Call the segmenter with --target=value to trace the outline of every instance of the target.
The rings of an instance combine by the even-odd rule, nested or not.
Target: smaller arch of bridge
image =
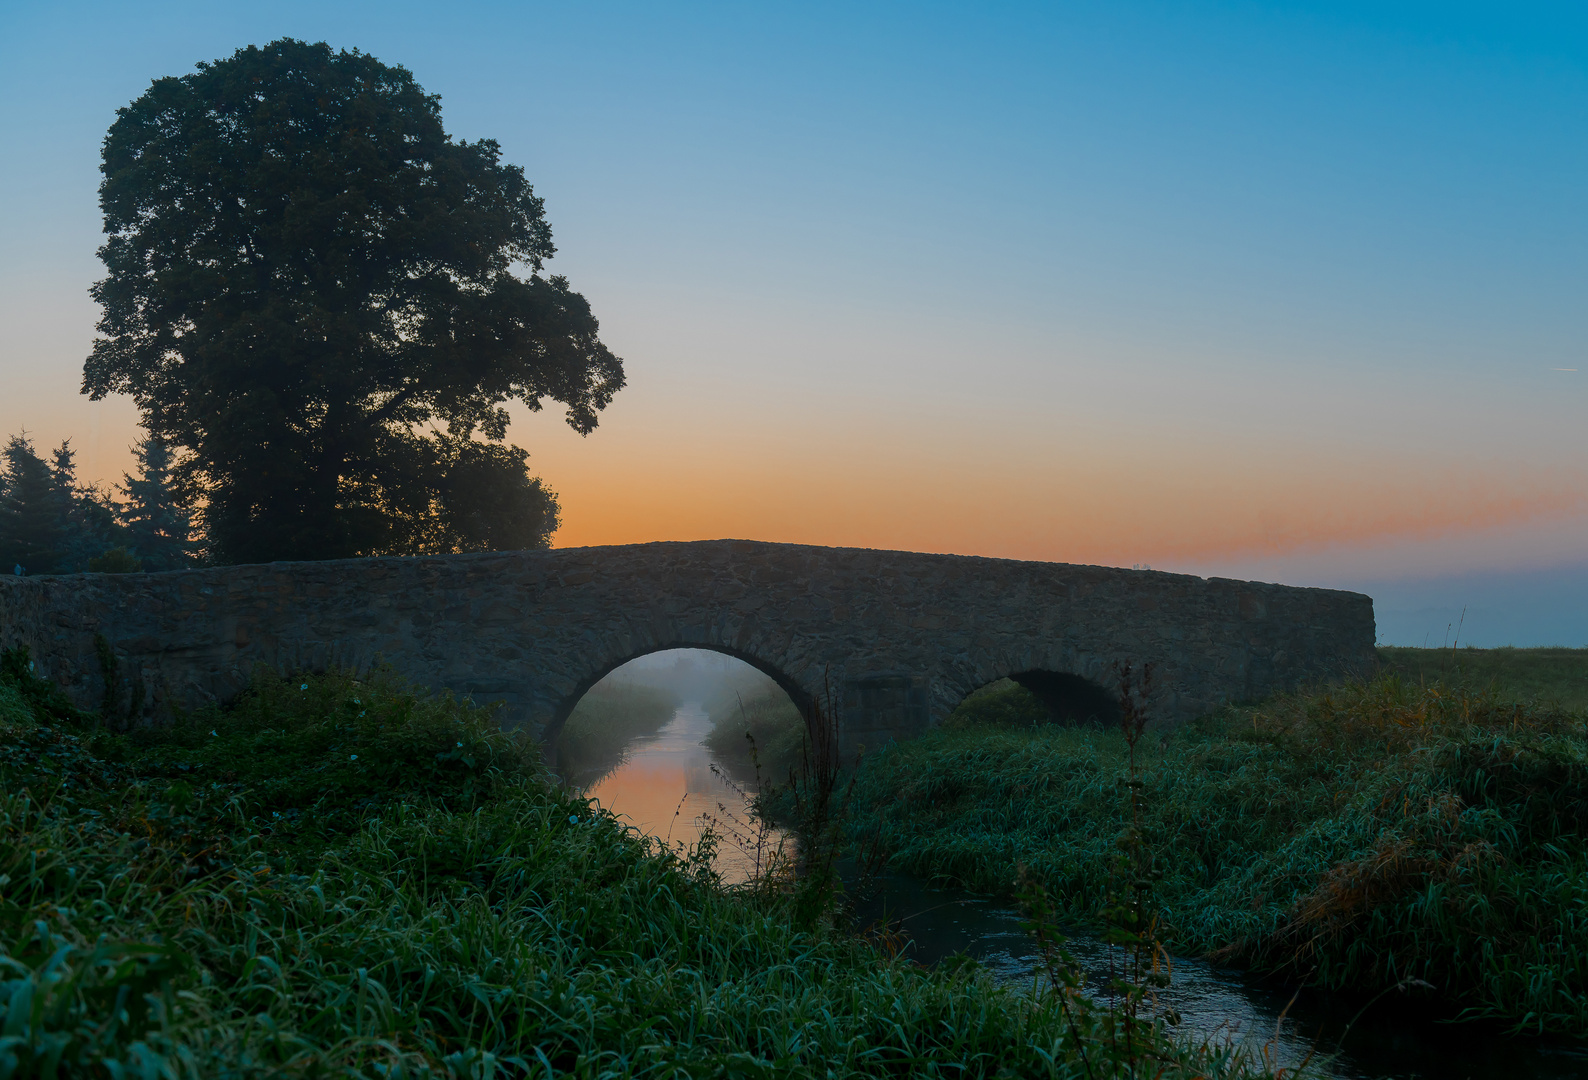
[[[956,711],[966,703],[1002,683],[1011,683],[1026,691],[1043,707],[1049,722],[1069,726],[1109,726],[1118,722],[1120,715],[1120,706],[1116,696],[1104,685],[1094,680],[1072,673],[1035,669],[1016,673],[989,682],[965,695],[955,707]]]
[[[1147,658],[1095,654],[1066,649],[1053,649],[1040,647],[993,651],[971,659],[971,663],[946,670],[939,689],[938,716],[944,719],[969,697],[1000,680],[1011,680],[1036,695],[1056,722],[1073,724],[1096,723],[1106,726],[1119,720],[1119,705],[1114,664],[1127,659],[1139,661]]]
[[[1072,673],[1035,669],[1010,675],[1013,681],[1031,693],[1041,702],[1055,722],[1072,725],[1093,724],[1105,726],[1119,721],[1121,710],[1117,696],[1100,682]]]
[[[585,694],[606,676],[629,662],[657,653],[678,650],[692,650],[712,652],[731,657],[752,667],[774,681],[792,701],[808,725],[812,719],[813,696],[776,664],[743,650],[724,645],[690,640],[681,640],[674,642],[647,646],[637,651],[604,662],[579,680],[575,688],[558,703],[551,720],[541,729],[540,740],[544,753],[552,754],[559,734],[567,720]]]

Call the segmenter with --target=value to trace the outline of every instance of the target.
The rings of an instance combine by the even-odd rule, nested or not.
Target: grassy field
[[[1462,685],[1510,700],[1537,702],[1572,709],[1588,709],[1588,649],[1551,648],[1441,649],[1382,647],[1378,650],[1382,666],[1410,682]]]
[[[1583,655],[1560,657],[1557,650],[1459,651],[1461,683],[1440,683],[1432,650],[1393,650],[1375,681],[1225,711],[1142,746],[1143,831],[1154,857],[1163,933],[1177,949],[1329,986],[1371,991],[1401,984],[1419,987],[1464,1016],[1498,1018],[1522,1029],[1588,1036],[1588,730],[1584,712],[1547,703],[1570,698]],[[898,869],[1008,896],[1022,867],[1058,897],[1076,919],[1094,919],[1119,892],[1119,838],[1126,828],[1125,745],[1119,732],[1046,726],[1036,701],[1012,683],[970,700],[942,729],[869,758],[856,781],[854,835],[881,843]]]
[[[819,920],[800,924],[785,889],[771,885],[725,890],[701,857],[677,859],[550,781],[532,745],[494,728],[488,712],[416,692],[389,676],[260,677],[238,703],[162,728],[115,735],[67,705],[12,654],[0,685],[0,1075],[134,1077],[796,1077],[1207,1077],[1252,1075],[1225,1050],[1172,1045],[1159,1028],[1138,1028],[1122,1043],[1122,1020],[1071,996],[1002,990],[971,965],[925,972]]]

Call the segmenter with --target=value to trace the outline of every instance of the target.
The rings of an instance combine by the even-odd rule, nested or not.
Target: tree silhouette
[[[10,436],[3,451],[4,470],[0,477],[0,567],[8,574],[17,566],[29,573],[54,573],[63,570],[67,557],[66,514],[61,502],[55,477],[48,463],[36,453],[26,434]]]
[[[188,499],[174,484],[172,473],[174,457],[168,445],[150,434],[133,447],[139,475],[124,474],[121,489],[126,498],[119,508],[119,518],[125,529],[123,540],[144,570],[156,571],[179,569],[192,564],[196,546],[192,539],[193,517]]]
[[[5,463],[0,470],[0,571],[11,573],[18,565],[28,574],[71,573],[87,568],[89,561],[117,543],[120,535],[113,503],[97,489],[77,483],[74,456],[67,440],[51,453],[49,460],[39,454],[25,434],[11,436],[0,454]]]
[[[176,449],[175,482],[202,495],[200,513],[210,557],[223,563],[546,543],[526,507],[556,504],[527,474],[524,451],[504,446],[510,399],[538,410],[547,397],[566,406],[569,425],[586,434],[624,381],[622,362],[602,344],[588,302],[542,265],[555,251],[542,204],[518,167],[502,164],[496,141],[454,141],[442,128],[439,103],[405,71],[358,52],[283,39],[157,82],[119,114],[104,143],[100,196],[108,239],[99,253],[109,272],[92,290],[102,307],[100,335],[85,366],[83,390],[96,399],[113,392],[131,393],[151,434]],[[538,516],[542,529],[556,526],[555,510]]]

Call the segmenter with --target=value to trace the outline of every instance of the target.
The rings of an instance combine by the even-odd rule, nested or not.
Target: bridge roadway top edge
[[[816,545],[732,538],[688,541],[655,541],[627,544],[412,556],[375,556],[325,560],[283,560],[274,562],[201,567],[123,575],[85,573],[66,575],[0,576],[0,588],[33,587],[49,583],[105,582],[118,578],[143,581],[183,578],[201,580],[287,574],[296,577],[336,577],[338,571],[352,568],[414,570],[496,565],[576,563],[593,557],[628,556],[707,555],[720,548],[729,556],[774,555],[865,558],[912,561],[921,564],[970,566],[979,564],[995,572],[1047,570],[1061,576],[1067,574],[1119,576],[1144,583],[1165,584],[1175,581],[1223,587],[1231,586],[1329,594],[1369,599],[1367,595],[1349,590],[1145,569],[940,552],[921,552],[901,549]]]

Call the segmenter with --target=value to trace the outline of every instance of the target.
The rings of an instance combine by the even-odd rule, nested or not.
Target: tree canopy
[[[108,239],[99,254],[109,273],[92,288],[103,312],[82,389],[96,399],[113,392],[132,394],[152,435],[176,449],[175,478],[196,496],[211,559],[238,562],[545,545],[558,520],[556,498],[526,472],[524,451],[505,444],[511,399],[538,410],[546,398],[566,405],[569,425],[586,434],[624,381],[622,362],[602,344],[590,305],[561,277],[542,273],[554,250],[543,206],[519,167],[502,163],[497,142],[453,140],[443,129],[438,98],[425,93],[409,72],[359,52],[283,39],[157,82],[118,115],[104,142],[100,197]]]

